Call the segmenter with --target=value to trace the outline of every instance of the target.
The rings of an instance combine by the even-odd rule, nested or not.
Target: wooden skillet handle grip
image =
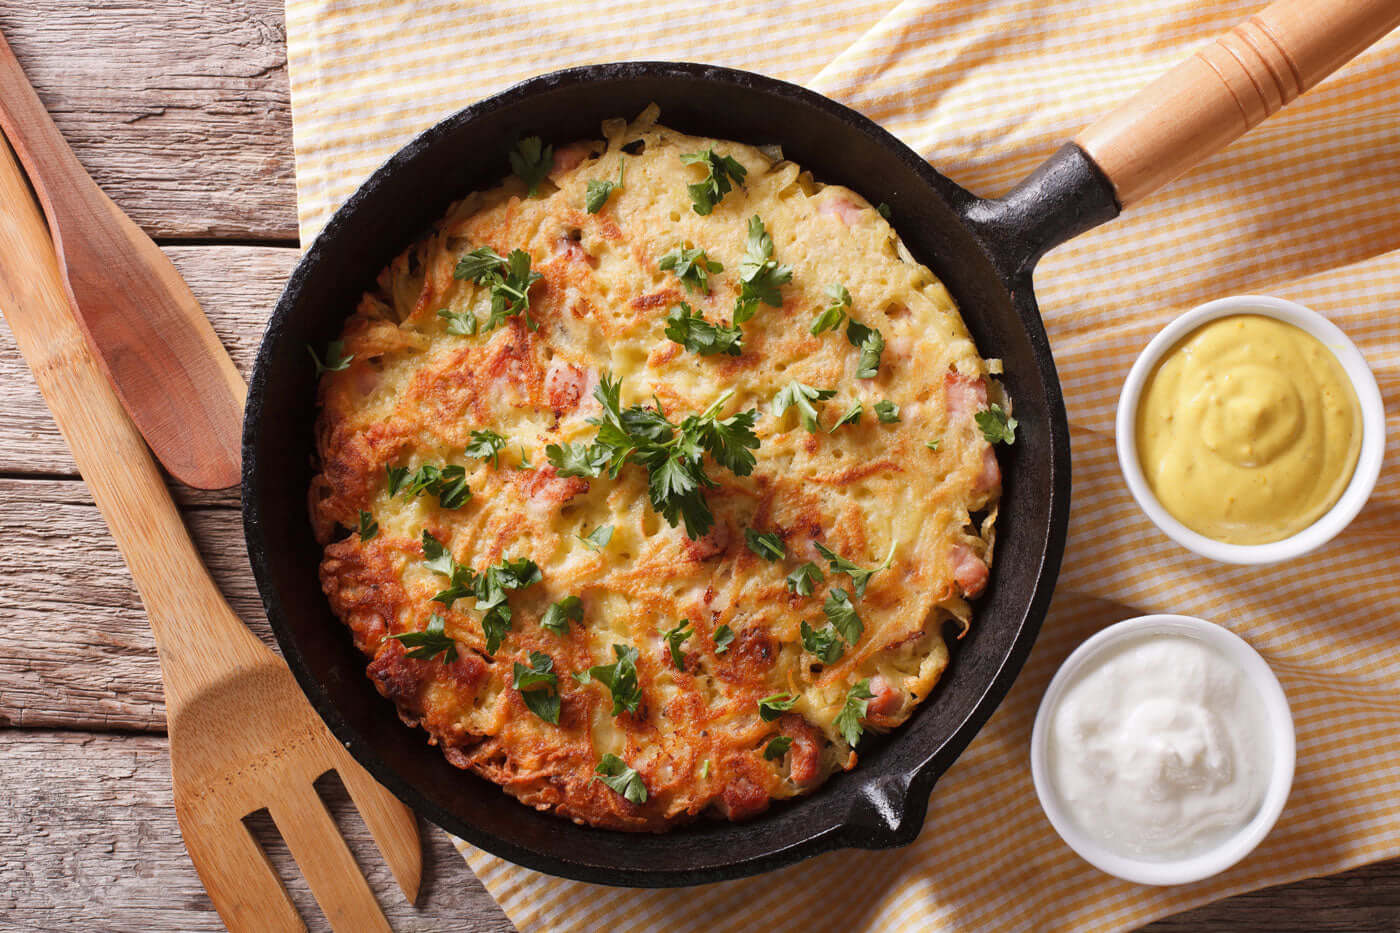
[[[1126,208],[1174,179],[1211,154],[1218,151],[1307,90],[1400,24],[1400,0],[1278,0],[1151,84],[1129,101],[1081,131],[1073,141],[1095,162],[1113,184],[1121,208]]]

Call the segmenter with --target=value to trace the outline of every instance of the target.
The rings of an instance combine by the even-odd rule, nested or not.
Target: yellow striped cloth
[[[1037,289],[1064,385],[1072,424],[1074,501],[1067,555],[1054,603],[1029,663],[998,713],[934,791],[922,837],[902,851],[833,853],[759,878],[686,890],[636,891],[578,884],[527,871],[464,845],[465,858],[521,930],[745,931],[845,929],[1116,930],[1234,893],[1400,855],[1400,524],[1400,479],[1393,450],[1371,503],[1344,537],[1304,560],[1265,569],[1228,568],[1195,558],[1159,534],[1135,507],[1118,473],[1112,440],[1116,395],[1134,357],[1156,330],[1191,305],[1233,293],[1269,293],[1299,301],[1328,315],[1358,343],[1380,380],[1392,439],[1400,433],[1400,39],[1393,34],[1299,102],[1124,217],[1053,252],[1037,271]],[[749,68],[804,83],[879,120],[954,179],[981,194],[999,194],[1083,125],[1249,13],[1263,0],[807,0],[761,3],[660,0],[286,0],[301,232],[308,243],[338,203],[414,132],[517,79],[563,66],[624,58],[682,58]],[[1298,762],[1295,788],[1277,829],[1250,858],[1215,879],[1170,890],[1118,882],[1086,865],[1061,843],[1039,810],[1028,773],[1028,743],[1036,705],[1058,663],[1085,638],[1113,621],[1153,610],[1196,614],[1227,625],[1263,652],[1285,687],[1297,718]]]

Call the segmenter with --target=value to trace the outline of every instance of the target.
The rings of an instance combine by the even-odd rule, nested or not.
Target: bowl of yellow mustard
[[[1137,503],[1163,532],[1183,547],[1208,558],[1235,564],[1262,564],[1291,559],[1321,546],[1343,530],[1365,505],[1378,479],[1384,451],[1384,411],[1377,383],[1361,352],[1339,328],[1322,315],[1294,302],[1263,296],[1236,296],[1209,302],[1180,315],[1148,344],[1130,371],[1119,399],[1116,421],[1117,452],[1124,478]]]

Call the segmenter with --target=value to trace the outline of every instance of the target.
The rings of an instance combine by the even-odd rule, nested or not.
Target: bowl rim
[[[1288,700],[1278,679],[1263,657],[1243,638],[1220,625],[1196,617],[1172,614],[1152,614],[1120,621],[1096,633],[1075,649],[1057,670],[1038,707],[1032,731],[1030,754],[1033,784],[1044,813],[1061,839],[1078,855],[1099,870],[1131,882],[1160,886],[1191,883],[1219,874],[1248,856],[1274,827],[1285,806],[1292,787],[1296,763],[1296,732]],[[1184,635],[1205,642],[1236,664],[1261,696],[1270,722],[1272,762],[1268,786],[1253,819],[1218,845],[1195,855],[1169,860],[1138,858],[1114,851],[1085,833],[1067,813],[1054,789],[1048,763],[1049,720],[1076,674],[1106,651],[1129,640],[1152,635]]]
[[[1268,564],[1293,559],[1319,548],[1345,529],[1367,503],[1379,477],[1385,452],[1385,417],[1383,401],[1375,378],[1361,351],[1337,325],[1320,313],[1295,302],[1270,296],[1246,294],[1212,300],[1182,313],[1159,331],[1140,353],[1129,372],[1119,396],[1115,420],[1116,448],[1121,472],[1134,500],[1160,530],[1181,546],[1201,556],[1224,563],[1246,565]],[[1337,502],[1307,528],[1279,541],[1250,545],[1223,543],[1194,531],[1172,516],[1161,504],[1147,483],[1137,452],[1135,418],[1145,382],[1163,355],[1197,328],[1210,321],[1238,314],[1259,314],[1294,325],[1320,341],[1332,352],[1348,376],[1361,409],[1362,445],[1350,481]]]

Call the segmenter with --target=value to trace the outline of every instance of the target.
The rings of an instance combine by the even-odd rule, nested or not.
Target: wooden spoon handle
[[[69,307],[48,232],[9,147],[0,140],[0,307],[92,494],[117,543],[140,591],[157,643],[168,704],[174,707],[220,670],[227,671],[271,656],[271,652],[247,629],[228,606],[204,566],[142,438],[92,356]]]
[[[1218,151],[1363,51],[1400,23],[1400,0],[1278,0],[1151,84],[1129,101],[1081,131],[1074,141],[1096,163],[1113,184],[1121,207],[1126,208],[1174,179],[1211,154]]]

